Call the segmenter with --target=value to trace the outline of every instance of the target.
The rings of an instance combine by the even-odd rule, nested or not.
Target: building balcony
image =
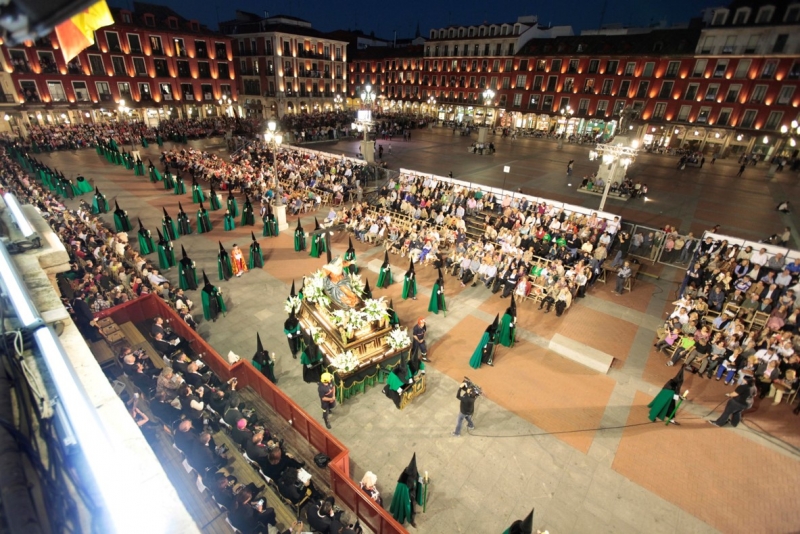
[[[311,78],[320,79],[323,77],[322,72],[318,71],[311,70],[299,69],[298,72],[298,77]]]
[[[12,60],[15,73],[30,73],[31,71],[30,66],[28,62],[24,62],[17,60]]]
[[[313,59],[330,60],[329,56],[325,56],[324,54],[315,53],[310,51],[300,50],[298,53],[297,57],[300,58]]]
[[[239,74],[242,76],[259,76],[259,73],[257,72],[253,69],[239,69]]]
[[[260,53],[256,50],[241,50],[241,49],[236,51],[235,56],[240,57],[244,57],[246,56],[248,57],[262,55],[265,55]]]

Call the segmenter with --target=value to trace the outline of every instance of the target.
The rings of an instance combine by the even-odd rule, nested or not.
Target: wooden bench
[[[330,475],[327,468],[319,468],[313,461],[315,455],[319,453],[300,435],[294,430],[292,426],[272,409],[255,391],[248,387],[239,391],[240,398],[249,408],[253,409],[258,416],[272,433],[284,439],[284,449],[297,459],[305,462],[304,469],[311,474],[314,486],[327,496],[334,495],[330,480]],[[352,510],[348,510],[349,517],[356,517]],[[344,508],[343,503],[336,501],[339,507]]]
[[[145,351],[150,359],[154,367],[162,370],[166,365],[163,359],[150,343],[139,330],[134,323],[129,321],[120,325],[119,326],[133,350],[141,349]]]

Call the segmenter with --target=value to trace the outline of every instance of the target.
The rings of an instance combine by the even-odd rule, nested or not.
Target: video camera
[[[466,386],[467,394],[473,397],[478,397],[483,395],[482,389],[467,377],[465,376],[462,383]]]

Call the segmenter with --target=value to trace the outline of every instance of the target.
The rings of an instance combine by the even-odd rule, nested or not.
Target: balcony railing
[[[260,74],[253,69],[251,68],[249,69],[240,69],[240,75],[245,76],[257,76]]]
[[[246,50],[238,49],[235,55],[238,56],[253,56],[262,55],[264,54],[260,54],[257,50]]]

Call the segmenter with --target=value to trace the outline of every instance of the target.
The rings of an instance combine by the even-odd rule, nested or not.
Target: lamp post
[[[490,89],[486,89],[482,94],[483,99],[484,103],[484,116],[483,125],[485,126],[487,125],[488,111],[488,106],[492,105],[492,101],[495,95],[494,91]]]
[[[264,133],[265,141],[269,146],[273,154],[273,158],[277,153],[278,148],[282,145],[283,136],[279,133],[277,133],[277,125],[275,121],[269,121],[267,127],[268,125],[268,130]]]
[[[131,113],[131,109],[125,105],[125,99],[120,99],[118,104],[119,120],[121,123],[123,118],[128,117],[125,119],[126,125],[129,121]],[[128,137],[130,144],[131,152],[134,152],[133,137],[132,133],[129,133]]]
[[[615,144],[598,144],[594,150],[590,151],[589,155],[589,159],[593,161],[600,158],[603,165],[607,165],[609,170],[608,176],[605,182],[599,209],[601,212],[604,208],[611,185],[616,175],[619,166],[621,165],[626,168],[633,163],[638,152],[638,140],[633,140],[630,146],[625,146],[621,143]]]
[[[372,90],[371,85],[367,85],[360,95],[363,104],[366,108],[371,110],[372,105],[375,99],[375,94]]]
[[[218,102],[224,114],[229,117],[232,106],[232,102],[231,98],[227,95],[222,95]]]
[[[429,115],[433,115],[433,111],[435,111],[436,99],[432,96],[430,96],[427,101]],[[433,119],[436,119],[435,115]]]
[[[334,98],[334,108],[337,112],[338,111],[342,108],[343,100],[342,96],[338,94],[336,94]]]
[[[567,122],[574,112],[570,106],[565,106],[567,107],[563,108],[559,112],[562,118],[563,124],[563,131],[562,131],[558,141],[557,149],[560,150],[563,148],[563,139],[566,134]]]

